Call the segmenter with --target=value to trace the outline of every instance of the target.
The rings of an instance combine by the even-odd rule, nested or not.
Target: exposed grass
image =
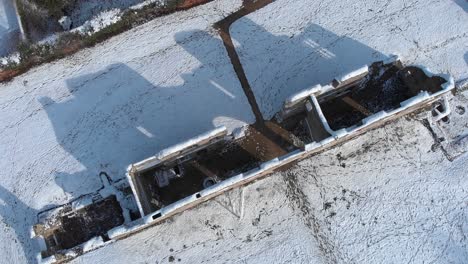
[[[35,3],[37,2],[42,2],[38,0],[15,0],[17,5],[18,13],[21,18],[21,23],[25,33],[27,35],[27,39],[32,40],[37,40],[42,38],[42,37],[61,29],[58,20],[63,14],[61,9],[51,11],[44,7]]]
[[[120,20],[90,35],[74,33],[66,33],[62,34],[54,45],[46,44],[39,44],[21,43],[18,48],[19,55],[20,59],[19,63],[10,62],[0,70],[0,82],[8,81],[21,74],[38,65],[56,60],[72,54],[86,47],[91,47],[127,30],[161,16],[166,15],[181,10],[183,10],[212,1],[213,0],[175,0],[170,2],[167,6],[162,7],[156,4],[151,4],[146,6],[139,10],[128,10],[124,12]],[[48,0],[48,4],[55,7],[54,3],[61,1],[57,0]],[[41,0],[34,0],[38,2]]]

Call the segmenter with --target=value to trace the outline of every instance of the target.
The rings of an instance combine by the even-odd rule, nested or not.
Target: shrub
[[[47,10],[50,16],[52,16],[56,18],[61,18],[64,14],[64,10],[70,9],[75,3],[75,1],[73,0],[31,0],[31,2],[33,2],[38,6]]]
[[[139,10],[128,10],[124,12],[120,20],[90,35],[85,35],[70,32],[61,34],[54,45],[46,44],[32,44],[25,42],[20,43],[18,47],[18,51],[20,55],[20,63],[11,62],[1,70],[0,65],[0,82],[11,80],[13,77],[25,72],[29,69],[39,64],[59,59],[74,53],[83,48],[93,46],[109,38],[155,18],[180,10],[211,1],[212,0],[171,0],[164,8],[155,3],[146,6]],[[42,7],[46,8],[51,12],[62,12],[62,9],[70,6],[75,1],[71,0],[32,0]]]

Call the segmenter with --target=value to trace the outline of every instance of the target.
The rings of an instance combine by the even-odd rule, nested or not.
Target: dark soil
[[[265,125],[255,125],[249,126],[246,132],[246,136],[231,142],[223,142],[199,151],[191,155],[190,160],[183,160],[172,162],[170,164],[177,164],[183,169],[176,169],[183,172],[182,176],[171,180],[169,185],[165,187],[159,187],[157,183],[154,175],[157,170],[169,168],[163,166],[143,173],[139,178],[143,182],[142,186],[149,188],[144,192],[152,197],[143,198],[151,201],[154,211],[186,197],[194,194],[204,189],[203,183],[206,178],[215,178],[219,181],[227,179],[231,177],[258,167],[259,163],[268,161],[297,149],[290,133],[273,122],[265,122]]]
[[[56,229],[49,232],[45,236],[48,252],[51,255],[63,250],[70,249],[83,243],[96,236],[100,236],[107,237],[107,231],[124,223],[124,219],[122,214],[122,210],[115,196],[111,196],[109,197],[77,211],[73,211],[59,217],[56,225]]]
[[[304,142],[300,139],[309,139],[301,118],[289,122],[286,129],[275,121],[268,121],[264,120],[237,53],[234,47],[229,31],[230,26],[238,19],[263,7],[273,2],[272,0],[262,0],[258,1],[244,1],[244,7],[214,25],[218,29],[235,71],[256,118],[256,123],[248,127],[245,137],[233,142],[212,147],[198,152],[194,158],[181,164],[184,172],[184,176],[171,181],[169,186],[161,188],[157,185],[154,174],[155,170],[146,172],[140,176],[144,186],[150,186],[147,192],[152,197],[145,197],[152,201],[153,211],[158,210],[162,207],[200,191],[204,189],[203,182],[206,178],[214,176],[220,180],[224,180],[240,173],[256,168],[259,163],[268,161],[288,153],[303,146]],[[300,134],[295,136],[294,132]]]
[[[371,65],[369,75],[358,84],[347,89],[347,92],[337,97],[331,97],[320,102],[323,112],[332,130],[337,130],[350,127],[361,124],[361,120],[372,114],[382,111],[389,111],[400,107],[400,103],[418,94],[422,91],[426,91],[431,94],[441,90],[441,84],[445,82],[444,78],[426,76],[423,71],[415,67],[409,67],[401,68],[395,65],[390,65],[385,68],[382,67],[381,63]]]

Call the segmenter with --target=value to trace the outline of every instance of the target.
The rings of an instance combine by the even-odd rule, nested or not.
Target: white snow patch
[[[210,80],[210,83],[215,87],[228,96],[233,99],[234,99],[237,97],[219,84],[212,80]]]
[[[101,30],[102,29],[110,25],[115,23],[121,19],[121,17],[122,13],[120,9],[116,8],[117,9],[113,9],[106,11],[102,12],[98,15],[87,21],[82,25],[71,30],[71,32],[77,32],[86,34],[90,35]]]
[[[154,136],[153,134],[143,127],[141,126],[137,126],[136,129],[141,132],[141,133],[149,138],[153,138]]]
[[[172,146],[163,150],[162,150],[154,156],[157,160],[162,160],[166,157],[181,151],[190,147],[195,146],[199,144],[204,141],[208,140],[221,134],[226,134],[227,130],[226,127],[222,126],[214,129],[208,132],[204,133],[200,135],[187,140],[181,143]]]
[[[72,208],[75,210],[79,210],[83,208],[92,204],[93,202],[92,196],[86,196],[82,198],[74,201],[73,203],[72,201]]]
[[[368,66],[366,65],[353,71],[336,78],[336,80],[340,83],[342,83],[348,80],[359,76],[364,75],[368,73]]]
[[[285,104],[286,107],[289,106],[293,105],[296,102],[306,98],[312,95],[321,91],[322,90],[322,86],[318,84],[313,86],[312,87],[301,91],[293,95],[286,99]]]
[[[95,237],[86,242],[82,245],[83,251],[86,252],[96,249],[103,246],[105,243],[102,238],[103,237],[98,236],[96,237]]]

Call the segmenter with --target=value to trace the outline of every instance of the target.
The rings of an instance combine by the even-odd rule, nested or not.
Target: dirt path
[[[229,29],[234,22],[247,15],[260,9],[273,2],[275,0],[244,0],[243,5],[241,9],[215,24],[214,27],[218,29],[231,62],[256,119],[256,123],[249,127],[249,132],[247,136],[250,139],[245,142],[249,142],[245,147],[252,155],[259,156],[261,160],[269,160],[285,154],[296,148],[291,141],[290,133],[274,122],[269,121],[265,121],[259,107],[254,94],[247,78],[239,57],[233,43]]]
[[[243,0],[243,6],[241,9],[215,24],[214,27],[219,30],[219,32],[227,51],[232,64],[240,82],[246,96],[254,114],[256,119],[256,124],[264,122],[263,116],[258,105],[253,92],[251,88],[240,60],[235,48],[229,31],[230,27],[234,22],[243,17],[264,7],[269,4],[275,0],[261,0],[257,1],[253,0]]]

